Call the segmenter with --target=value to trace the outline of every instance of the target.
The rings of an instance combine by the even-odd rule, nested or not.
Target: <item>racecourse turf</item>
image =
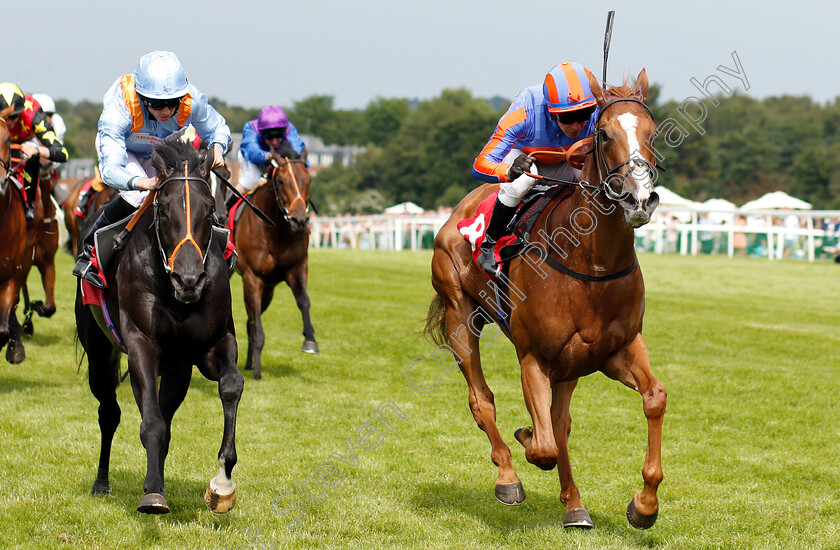
[[[216,386],[195,371],[190,392],[175,418],[165,480],[171,514],[153,517],[136,512],[145,473],[145,454],[138,436],[140,418],[127,380],[118,390],[123,419],[113,444],[110,497],[90,496],[100,446],[95,402],[87,387],[86,366],[74,348],[73,280],[69,255],[58,253],[57,314],[51,319],[35,318],[35,335],[26,342],[27,360],[19,365],[0,364],[0,548],[171,549],[196,548],[328,548],[811,549],[840,547],[840,420],[840,310],[837,306],[840,266],[822,262],[641,255],[647,290],[645,332],[655,373],[669,391],[663,442],[663,470],[658,523],[647,532],[631,528],[625,518],[625,507],[640,486],[647,431],[639,395],[598,373],[581,380],[572,402],[573,427],[570,448],[575,477],[596,527],[591,531],[563,530],[558,477],[528,464],[512,432],[530,422],[522,398],[515,355],[509,342],[484,340],[484,371],[497,399],[499,429],[509,445],[528,498],[520,507],[504,507],[492,495],[497,470],[489,459],[490,445],[469,412],[465,383],[458,371],[436,374],[430,357],[435,347],[418,335],[431,297],[430,253],[312,250],[310,258],[310,294],[320,356],[301,354],[301,321],[288,288],[281,286],[264,318],[266,338],[261,382],[247,377],[237,425],[237,505],[228,515],[213,515],[203,504],[204,487],[217,470],[216,457],[221,440],[222,412]],[[232,278],[241,369],[247,341],[239,275]],[[426,393],[411,390],[403,374],[412,362],[413,383]]]

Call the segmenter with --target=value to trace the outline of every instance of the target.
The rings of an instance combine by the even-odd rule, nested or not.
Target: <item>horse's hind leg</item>
[[[299,309],[302,315],[304,342],[302,346],[301,351],[308,353],[319,353],[318,343],[315,339],[314,330],[310,317],[310,299],[306,290],[307,282],[307,262],[305,261],[288,272],[286,280],[292,291]]]
[[[648,424],[648,439],[646,456],[642,472],[644,483],[644,489],[633,497],[627,508],[627,517],[630,524],[638,529],[647,529],[656,522],[659,507],[657,489],[663,478],[661,463],[661,440],[663,419],[666,407],[667,397],[664,387],[653,374],[650,368],[648,352],[644,338],[639,334],[625,349],[609,359],[603,371],[608,376],[621,382],[642,395],[644,411]]]
[[[98,326],[87,306],[78,302],[76,307],[77,327],[80,341],[88,357],[89,373],[89,386],[93,395],[99,403],[98,412],[98,420],[101,436],[101,442],[97,476],[91,489],[91,494],[110,494],[111,488],[109,481],[109,467],[111,448],[114,434],[120,422],[121,411],[117,401],[116,389],[119,384],[119,366],[120,352],[108,339]]]
[[[39,246],[38,254],[40,257],[37,266],[41,275],[41,279],[45,294],[45,301],[33,301],[31,305],[32,310],[41,317],[50,317],[56,312],[56,307],[54,298],[55,278],[55,255],[58,245],[58,222],[54,221],[45,227],[45,233]]]

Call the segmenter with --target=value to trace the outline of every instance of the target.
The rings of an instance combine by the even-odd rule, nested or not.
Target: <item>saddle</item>
[[[531,230],[538,217],[555,198],[560,197],[561,201],[569,197],[574,191],[575,187],[568,185],[535,185],[524,198],[506,229],[504,236],[498,239],[494,251],[497,263],[501,266],[502,272],[506,273],[510,259],[516,256],[521,251],[522,247],[528,244]],[[477,263],[477,259],[479,255],[479,247],[484,240],[485,233],[494,204],[498,195],[498,191],[490,195],[480,203],[474,216],[465,219],[457,224],[458,229],[464,237],[472,246],[473,261]]]

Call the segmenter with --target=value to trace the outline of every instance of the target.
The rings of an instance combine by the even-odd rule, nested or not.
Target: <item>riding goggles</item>
[[[277,139],[285,139],[286,135],[286,128],[271,128],[273,129],[268,129],[261,132],[262,138],[266,141]]]
[[[177,109],[180,104],[181,98],[161,99],[153,99],[143,98],[142,100],[148,109],[153,110],[163,110],[164,108]]]

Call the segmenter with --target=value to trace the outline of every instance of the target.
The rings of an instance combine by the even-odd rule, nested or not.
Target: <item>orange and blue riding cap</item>
[[[558,64],[551,69],[546,76],[543,85],[543,93],[547,102],[549,112],[556,113],[575,111],[597,105],[597,101],[590,88],[589,79],[591,72],[585,67],[578,63],[566,61]]]

